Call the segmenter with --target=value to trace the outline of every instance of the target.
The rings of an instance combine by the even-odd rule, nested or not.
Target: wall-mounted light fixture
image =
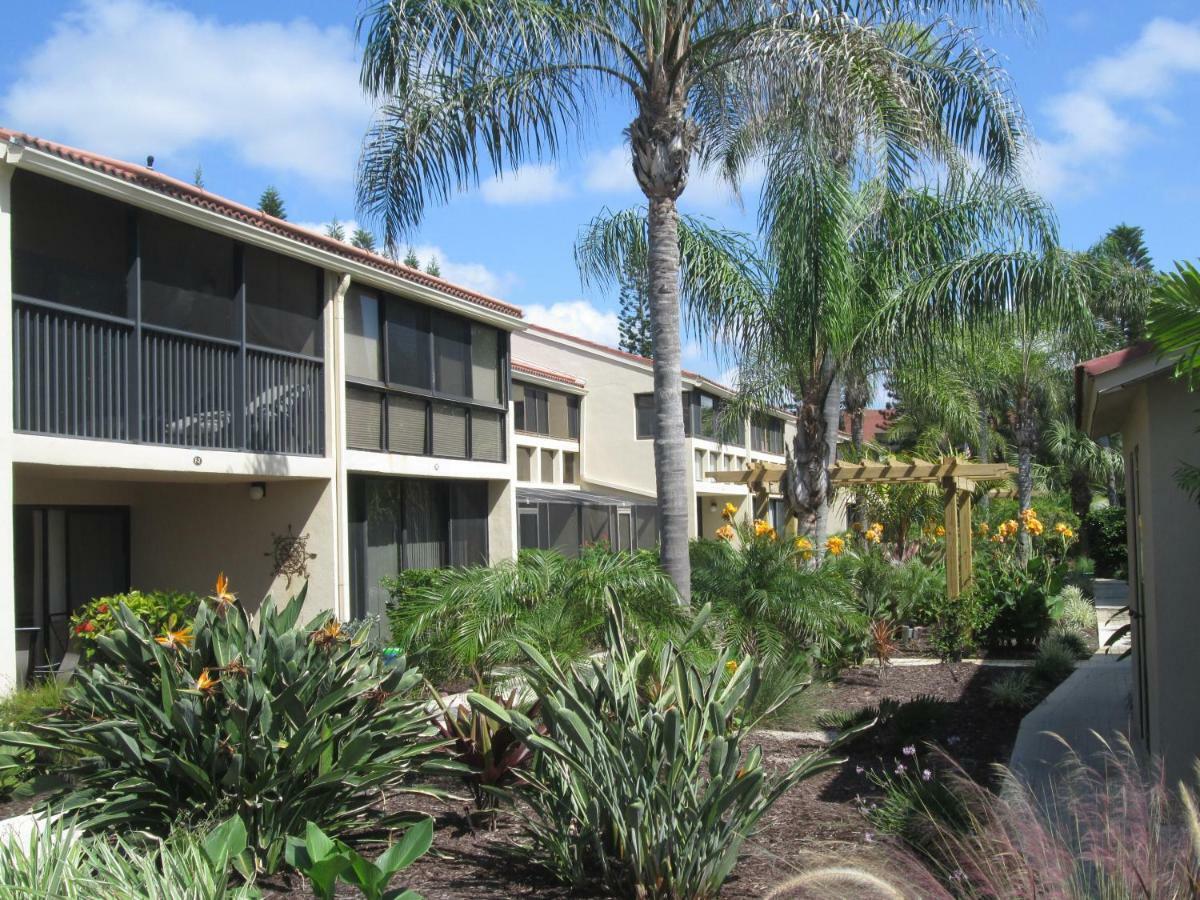
[[[710,513],[716,513],[718,508],[716,501],[710,501],[709,510]]]
[[[251,501],[261,501],[266,495],[266,482],[252,482],[249,487],[248,496]]]

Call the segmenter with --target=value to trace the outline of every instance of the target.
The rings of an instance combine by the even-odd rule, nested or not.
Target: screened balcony
[[[13,179],[14,427],[18,432],[199,448],[310,455],[324,453],[323,273],[316,267],[26,172],[17,172]]]

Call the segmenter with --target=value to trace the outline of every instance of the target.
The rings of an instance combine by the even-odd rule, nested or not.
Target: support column
[[[348,479],[345,463],[345,418],[344,409],[345,387],[344,349],[344,300],[350,284],[350,276],[331,272],[326,274],[325,337],[324,358],[326,410],[325,438],[327,451],[334,461],[334,502],[336,559],[335,595],[332,599],[332,606],[337,617],[344,621],[352,617],[350,592],[349,509]]]
[[[15,569],[13,519],[13,389],[11,363],[6,363],[0,371],[0,695],[17,687]],[[12,271],[11,194],[12,174],[20,155],[20,148],[10,144],[0,144],[0,359],[13,360],[12,333],[13,309]]]
[[[945,558],[948,596],[953,600],[960,596],[962,586],[960,564],[961,564],[958,504],[957,496],[958,492],[953,478],[943,479],[944,495]]]
[[[972,496],[971,492],[959,490],[958,495],[958,516],[959,570],[960,586],[962,590],[968,589],[973,581],[973,539],[972,516]]]

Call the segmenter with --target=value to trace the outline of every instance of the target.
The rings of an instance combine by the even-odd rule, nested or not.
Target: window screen
[[[357,449],[379,450],[382,444],[381,395],[377,392],[348,386],[346,390],[346,434],[347,446]]]
[[[436,568],[445,565],[448,517],[446,485],[436,481],[411,479],[404,482],[403,522],[404,562],[406,568]]]
[[[430,347],[430,311],[426,307],[389,297],[386,306],[386,326],[388,346],[388,381],[393,384],[424,389],[431,388]]]
[[[500,403],[500,374],[499,331],[488,326],[473,323],[471,327],[472,395],[475,400],[492,403]]]
[[[585,545],[603,544],[612,545],[611,536],[610,507],[600,506],[583,506],[583,538]]]
[[[466,482],[449,485],[450,503],[448,563],[452,566],[478,566],[487,564],[487,535],[488,521],[487,484],[482,482]]]
[[[435,389],[441,393],[464,397],[468,396],[470,349],[469,345],[470,333],[468,323],[453,316],[438,314],[434,319]]]
[[[18,169],[12,178],[12,290],[17,294],[119,317],[128,317],[127,280],[130,264],[130,222],[128,210],[117,201]]]
[[[540,480],[545,483],[550,483],[554,482],[554,452],[550,450],[541,450]]]
[[[250,245],[245,250],[246,308],[246,341],[254,345],[309,355],[319,355],[321,343],[321,271],[314,266]]]
[[[502,413],[474,409],[471,414],[471,433],[472,453],[473,459],[488,461],[504,461],[503,422]]]
[[[568,396],[567,401],[568,437],[574,439],[579,439],[580,435],[580,398],[577,396]]]
[[[379,301],[375,294],[356,289],[346,297],[344,317],[345,341],[345,369],[349,376],[381,381],[379,331]]]
[[[540,545],[539,538],[539,528],[538,511],[536,507],[518,509],[519,525],[519,549],[539,549]]]
[[[467,412],[465,408],[445,403],[434,402],[432,408],[432,453],[436,456],[463,458],[467,456],[466,436],[467,432]]]
[[[653,549],[658,545],[657,508],[651,505],[640,505],[634,508],[636,535],[636,545],[638,549]]]
[[[546,506],[548,517],[549,549],[556,550],[565,556],[573,558],[579,556],[580,544],[580,517],[578,504],[550,503]]]
[[[142,259],[142,314],[145,322],[195,334],[233,340],[238,336],[234,315],[235,297],[239,282],[235,267],[235,245],[231,239],[155,214],[142,212],[140,235]]]
[[[412,455],[424,455],[427,451],[427,413],[428,401],[418,398],[388,395],[388,448],[391,452]]]
[[[576,464],[577,454],[570,452],[563,452],[563,482],[569,484],[575,484],[577,480]]]

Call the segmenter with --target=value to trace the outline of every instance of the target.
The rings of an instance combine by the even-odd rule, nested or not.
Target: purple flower
[[[857,774],[862,775],[866,771],[862,765],[857,765],[855,770]]]
[[[906,770],[906,766],[902,763],[898,763],[895,769],[895,774],[899,775],[903,774]]]
[[[916,749],[914,745],[907,745],[902,749],[902,753],[906,756],[916,756]]]
[[[930,769],[927,768],[922,771],[921,776],[923,781],[927,782],[931,781],[933,776]]]
[[[947,744],[950,746],[955,746],[960,742],[960,738],[957,736],[951,736],[947,738]]]

